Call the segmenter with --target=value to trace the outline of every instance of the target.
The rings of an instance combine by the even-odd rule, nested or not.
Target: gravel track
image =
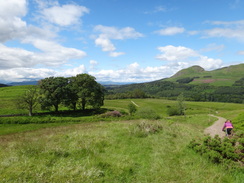
[[[215,123],[204,130],[204,133],[210,135],[212,137],[216,136],[214,135],[219,135],[220,139],[221,138],[225,137],[225,133],[222,130],[222,128],[226,119],[218,116],[210,115],[211,116],[218,118],[218,120],[214,122]]]

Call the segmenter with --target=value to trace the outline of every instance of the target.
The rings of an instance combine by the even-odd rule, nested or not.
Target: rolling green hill
[[[177,82],[177,80],[186,78],[190,78],[192,79],[191,84],[197,84],[208,83],[209,85],[220,86],[231,86],[237,81],[244,77],[244,64],[240,64],[238,65],[234,65],[215,70],[210,71],[206,71],[202,68],[199,66],[193,66],[189,68],[181,70],[171,77],[167,79],[164,80],[169,81]]]
[[[195,66],[182,70],[178,72],[170,78],[163,79],[151,82],[118,86],[111,87],[107,87],[108,94],[107,95],[107,99],[130,98],[144,98],[148,96],[151,97],[173,99],[175,100],[182,92],[186,100],[197,101],[207,101],[237,103],[244,103],[244,64],[239,64],[211,71],[206,71],[199,66]]]

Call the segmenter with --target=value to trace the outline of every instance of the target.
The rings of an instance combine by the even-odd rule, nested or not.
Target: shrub
[[[170,105],[167,109],[167,113],[169,116],[173,116],[180,115],[180,110],[179,112],[178,108],[174,107],[170,107]]]
[[[139,137],[146,137],[151,134],[154,134],[162,130],[162,124],[161,126],[158,122],[154,122],[142,121],[141,123],[134,125],[130,131],[131,134],[136,136]]]
[[[141,118],[146,119],[150,119],[155,120],[160,119],[160,117],[156,112],[156,111],[149,107],[145,107],[147,108],[140,108],[136,113],[136,115],[140,117]]]
[[[101,117],[105,117],[103,118],[110,117],[120,117],[123,115],[118,111],[110,111],[108,112],[107,112],[103,114],[101,114]]]
[[[206,157],[211,161],[215,163],[222,163],[226,165],[230,163],[233,164],[238,164],[236,163],[243,165],[244,163],[244,151],[243,144],[244,138],[236,135],[237,136],[231,139],[227,138],[224,138],[223,140],[216,135],[213,139],[209,136],[205,137],[202,141],[203,142],[196,142],[196,140],[192,140],[188,146],[197,152]]]
[[[176,82],[181,83],[189,83],[193,81],[194,79],[194,77],[191,78],[189,77],[185,78],[183,78],[176,80]]]
[[[137,110],[136,106],[134,104],[130,103],[129,105],[128,103],[128,108],[130,116],[131,115],[133,115]]]

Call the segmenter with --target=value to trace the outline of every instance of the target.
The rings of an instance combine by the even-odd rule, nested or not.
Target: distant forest
[[[192,101],[208,101],[219,102],[240,103],[244,103],[244,77],[234,83],[232,86],[212,86],[205,83],[196,85],[188,84],[191,79],[187,78],[177,82],[164,81],[164,80],[138,84],[134,84],[118,86],[107,86],[106,88],[107,92],[105,96],[107,100],[108,99],[114,99],[137,98],[162,98],[175,100],[179,95],[183,93],[185,100]]]

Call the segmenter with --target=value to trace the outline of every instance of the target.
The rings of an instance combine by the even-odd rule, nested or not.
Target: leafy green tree
[[[63,77],[50,77],[48,78],[42,79],[39,83],[41,97],[40,100],[42,107],[49,107],[53,106],[55,108],[55,112],[58,112],[59,106],[65,99],[67,95],[67,89],[68,79]]]
[[[179,115],[185,115],[185,110],[184,97],[182,92],[177,98],[178,103],[178,107]]]
[[[33,109],[37,106],[38,102],[38,97],[39,97],[38,93],[37,88],[36,86],[32,86],[28,88],[17,100],[17,104],[19,108],[23,109],[27,109],[29,113],[29,116],[32,116],[33,114]]]
[[[130,103],[129,105],[128,103],[128,108],[130,116],[131,115],[133,115],[137,110],[136,106],[132,103]]]
[[[88,74],[78,74],[74,79],[74,86],[77,90],[77,95],[78,95],[82,110],[85,110],[86,106],[89,105],[93,107],[94,108],[99,108],[103,105],[104,97],[104,89],[100,84],[95,81],[95,77],[92,76]]]
[[[66,106],[74,110],[74,112],[77,108],[77,104],[79,99],[78,92],[79,91],[75,82],[75,77],[71,77],[69,78],[68,79],[68,83],[66,87],[67,90],[65,100],[64,98],[64,102],[65,106]]]

